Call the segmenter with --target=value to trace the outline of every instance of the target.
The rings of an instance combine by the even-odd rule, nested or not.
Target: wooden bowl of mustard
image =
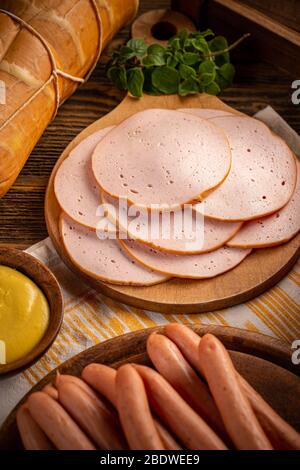
[[[52,272],[40,261],[28,253],[12,248],[0,248],[0,375],[16,373],[27,368],[39,359],[48,349],[54,341],[59,333],[63,318],[63,296],[58,282]]]

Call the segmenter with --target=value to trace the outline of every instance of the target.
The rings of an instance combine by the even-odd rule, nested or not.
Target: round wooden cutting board
[[[230,327],[212,326],[191,326],[191,328],[201,336],[208,332],[217,336],[229,350],[235,365],[237,369],[265,399],[277,412],[300,432],[300,366],[292,365],[290,348],[278,340],[267,336]],[[53,371],[34,387],[29,393],[42,389],[47,384],[54,382],[57,372],[79,376],[83,368],[92,362],[101,363],[115,367],[125,363],[133,362],[141,364],[151,365],[146,352],[146,340],[153,331],[163,333],[163,327],[157,327],[138,331],[114,338],[88,349],[67,361],[57,369]],[[0,430],[0,450],[20,448],[21,445],[15,419],[18,407],[26,401],[26,395],[9,416]]]
[[[119,286],[105,283],[88,276],[73,265],[66,252],[59,234],[58,223],[61,210],[55,197],[53,185],[55,175],[61,163],[75,146],[88,136],[102,128],[117,124],[136,112],[146,109],[153,108],[176,109],[182,107],[196,107],[220,109],[240,114],[217,98],[209,95],[202,94],[183,98],[177,95],[160,96],[156,97],[145,95],[140,99],[135,99],[127,96],[120,105],[111,112],[84,130],[70,143],[61,156],[54,168],[48,184],[45,203],[45,214],[48,231],[53,243],[63,260],[70,268],[91,284],[94,288],[115,299],[140,308],[169,313],[198,313],[220,309],[244,302],[260,294],[274,285],[290,270],[300,255],[300,234],[288,243],[275,248],[255,250],[238,266],[234,269],[213,279],[201,280],[172,279],[164,283],[149,287]]]

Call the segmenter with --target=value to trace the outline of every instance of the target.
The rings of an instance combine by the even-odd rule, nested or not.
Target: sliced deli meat
[[[266,125],[253,118],[234,116],[226,116],[209,119],[224,130],[229,140],[232,152],[232,166],[229,174],[225,181],[201,202],[194,207],[205,215],[216,219],[228,221],[246,221],[268,215],[282,208],[290,199],[294,191],[296,180],[296,164],[294,155],[284,141],[270,131]]]
[[[207,278],[211,278],[230,270],[240,264],[251,251],[250,249],[244,249],[224,247],[212,252],[203,254],[198,254],[178,255],[159,251],[133,240],[122,240],[121,243],[132,256],[149,268],[154,269],[162,273],[181,278],[192,278],[196,279]]]
[[[226,177],[231,167],[231,152],[224,131],[211,122],[189,114],[171,110],[155,109],[149,109],[135,114],[124,121],[105,136],[97,146],[93,154],[92,161],[94,175],[100,186],[105,192],[115,197],[126,197],[132,203],[152,209],[179,207],[188,202],[201,199],[212,189],[218,186]]]
[[[60,221],[60,233],[63,241],[64,247],[74,265],[87,274],[96,279],[115,284],[143,286],[156,284],[167,280],[166,276],[144,267],[134,260],[122,247],[116,239],[110,239],[107,237],[103,239],[98,238],[94,230],[84,227],[75,222],[66,215],[62,215]]]
[[[256,248],[274,246],[288,241],[300,231],[300,162],[297,160],[297,181],[295,190],[293,195],[289,202],[279,211],[269,216],[248,222],[242,227],[241,231],[234,236],[227,244],[230,246],[241,247],[251,247]]]
[[[219,110],[220,109],[204,108],[178,108],[178,111],[192,114],[197,116],[203,119],[210,119],[216,117],[232,116],[234,114],[227,111]]]
[[[201,213],[197,213],[193,210],[192,205],[187,204],[181,209],[166,212],[150,211],[146,209],[140,209],[135,206],[130,206],[126,199],[117,199],[102,192],[101,197],[105,207],[107,216],[111,221],[117,225],[124,235],[128,234],[129,238],[135,239],[160,250],[177,254],[200,253],[212,251],[224,245],[227,241],[233,237],[242,226],[242,222],[224,222],[203,217]]]
[[[55,194],[60,206],[72,219],[85,226],[92,228],[96,228],[99,218],[97,214],[97,209],[101,201],[99,188],[92,173],[91,159],[92,153],[98,143],[113,127],[109,127],[100,130],[92,134],[82,141],[72,150],[67,158],[61,164],[55,176],[54,187]]]

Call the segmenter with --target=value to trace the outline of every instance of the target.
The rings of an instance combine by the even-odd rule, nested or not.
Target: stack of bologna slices
[[[172,277],[201,279],[214,277],[236,267],[255,249],[276,246],[290,240],[300,229],[300,166],[289,147],[263,123],[253,118],[213,109],[192,108],[174,110],[150,109],[134,114],[116,126],[99,130],[84,140],[70,152],[57,171],[54,184],[55,194],[61,208],[60,232],[65,250],[73,264],[90,276],[101,281],[117,284],[144,286],[160,283]],[[190,212],[190,224],[182,223],[188,209]],[[162,221],[169,217],[168,234]]]

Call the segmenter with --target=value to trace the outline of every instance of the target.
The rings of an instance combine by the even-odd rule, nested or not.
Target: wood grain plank
[[[299,0],[274,0],[240,0],[240,2],[256,8],[260,11],[288,26],[295,29],[296,31],[300,31],[300,17]]]

